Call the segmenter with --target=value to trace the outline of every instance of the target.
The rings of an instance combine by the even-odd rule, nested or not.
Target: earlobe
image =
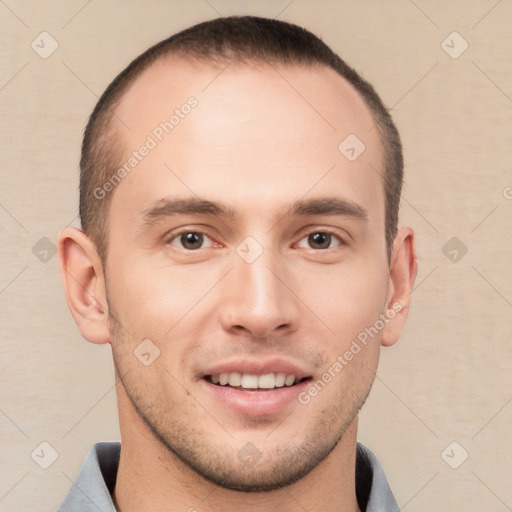
[[[401,227],[398,231],[394,241],[390,264],[388,293],[387,302],[387,317],[389,320],[384,329],[381,344],[384,346],[391,346],[397,341],[407,318],[410,306],[411,295],[416,277],[418,268],[414,238],[414,233],[412,229],[408,227]]]
[[[102,263],[94,244],[81,230],[73,227],[68,227],[59,236],[58,246],[59,264],[68,306],[73,317],[79,328],[82,337],[93,343],[110,343],[110,336],[108,322],[108,312],[106,298],[106,291]]]

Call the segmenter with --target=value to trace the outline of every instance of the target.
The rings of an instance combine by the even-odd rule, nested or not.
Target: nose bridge
[[[287,279],[284,271],[285,267],[280,259],[279,254],[270,244],[264,245],[250,238],[241,243],[233,256],[233,270],[230,277],[230,282],[226,284],[228,290],[222,307],[222,320],[226,329],[246,329],[253,335],[259,337],[269,336],[277,328],[295,330],[298,319],[297,305],[294,296],[285,284]]]
[[[245,283],[244,284],[248,293],[253,299],[252,303],[255,309],[259,309],[262,311],[271,307],[271,302],[276,300],[281,291],[279,284],[277,267],[279,267],[274,251],[270,248],[266,248],[256,260],[252,262],[248,262],[242,258],[236,264],[236,272],[241,283]]]

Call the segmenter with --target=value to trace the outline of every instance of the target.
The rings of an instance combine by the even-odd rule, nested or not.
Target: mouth
[[[242,391],[271,391],[280,388],[292,387],[311,379],[311,377],[306,377],[300,378],[293,374],[280,373],[272,373],[258,374],[234,372],[224,373],[207,375],[203,378],[211,384],[222,387],[227,387]]]
[[[229,411],[242,416],[246,419],[250,417],[255,419],[264,417],[268,418],[273,417],[278,421],[282,421],[280,417],[297,404],[302,407],[297,399],[300,393],[305,391],[313,379],[313,372],[303,362],[275,356],[261,359],[235,358],[223,361],[204,369],[197,377],[204,393],[205,400],[211,400],[211,404],[223,411]]]

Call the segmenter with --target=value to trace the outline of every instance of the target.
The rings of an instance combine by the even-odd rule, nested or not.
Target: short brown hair
[[[142,72],[158,59],[171,54],[185,58],[220,64],[228,62],[264,62],[294,65],[324,65],[334,70],[345,79],[358,91],[374,116],[379,134],[385,150],[384,159],[383,182],[385,194],[385,230],[387,249],[389,259],[397,228],[399,204],[403,178],[403,162],[402,147],[398,131],[388,111],[372,86],[316,36],[302,27],[279,20],[248,16],[234,16],[214,19],[193,26],[173,35],[148,49],[129,64],[109,85],[94,108],[87,125],[83,140],[80,167],[80,202],[79,211],[83,230],[94,242],[102,261],[106,261],[108,241],[108,212],[112,194],[98,200],[93,191],[103,185],[119,166],[122,158],[123,144],[113,126],[116,108],[123,94]]]

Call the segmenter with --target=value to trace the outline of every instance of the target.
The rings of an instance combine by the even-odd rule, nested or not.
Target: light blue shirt
[[[117,442],[99,442],[92,447],[87,455],[80,472],[58,512],[116,512],[112,499],[112,494],[115,484],[120,457],[121,443]],[[390,489],[382,467],[373,453],[359,442],[357,448],[356,475],[356,490],[361,510],[365,512],[401,512]]]

